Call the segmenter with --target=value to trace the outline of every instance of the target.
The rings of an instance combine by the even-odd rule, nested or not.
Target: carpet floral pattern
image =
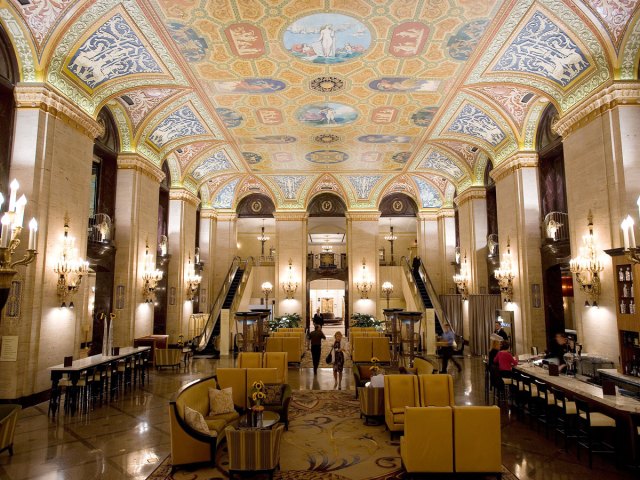
[[[323,341],[322,346],[322,351],[320,359],[319,368],[331,368],[333,364],[327,364],[325,360],[332,347],[333,343],[333,337],[327,337],[327,340]],[[312,368],[313,366],[311,351],[307,350],[301,360],[300,367],[303,368]],[[352,362],[351,358],[348,354],[345,359],[344,366],[346,368],[352,367]]]

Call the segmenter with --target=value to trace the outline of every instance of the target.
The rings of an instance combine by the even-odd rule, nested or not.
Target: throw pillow
[[[202,414],[199,412],[185,405],[185,420],[188,425],[195,430],[206,435],[210,435],[210,432],[206,422]]]
[[[266,397],[263,401],[264,405],[280,405],[282,402],[283,393],[285,388],[283,384],[265,384],[264,391]]]
[[[210,416],[234,412],[234,405],[232,393],[232,388],[230,387],[220,390],[209,387],[209,396]]]

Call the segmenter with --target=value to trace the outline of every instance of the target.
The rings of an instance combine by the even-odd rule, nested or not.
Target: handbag
[[[326,355],[325,361],[327,364],[331,364],[333,361],[332,352],[331,350],[327,356]]]

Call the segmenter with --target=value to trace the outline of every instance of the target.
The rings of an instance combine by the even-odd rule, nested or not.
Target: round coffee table
[[[241,416],[239,420],[238,427],[240,429],[269,429],[280,421],[280,415],[277,413],[272,411],[264,410],[262,413],[262,423],[258,426],[251,426],[249,417],[250,413],[249,412]]]

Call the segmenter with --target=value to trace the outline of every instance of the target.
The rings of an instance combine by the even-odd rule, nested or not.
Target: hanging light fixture
[[[325,236],[325,243],[322,247],[322,251],[325,253],[331,252],[332,251],[332,247],[329,243],[329,239],[328,236]]]
[[[359,293],[360,293],[361,299],[368,299],[368,295],[372,288],[373,284],[369,279],[366,268],[366,262],[364,258],[363,258],[361,275],[360,280],[356,282],[356,287]]]
[[[460,267],[460,272],[453,275],[453,279],[463,300],[468,300],[468,288],[469,276],[468,269],[466,252],[465,252],[463,261]]]
[[[513,286],[512,282],[515,277],[514,273],[512,269],[510,247],[510,240],[508,237],[507,244],[507,251],[503,255],[499,268],[494,271],[494,276],[498,281],[502,293],[504,297],[504,303],[510,303],[513,295]]]
[[[389,219],[390,228],[389,233],[383,238],[390,243],[390,256],[391,258],[390,265],[394,265],[394,243],[397,239],[397,237],[394,233],[394,230],[392,225],[391,224],[391,219]]]
[[[597,302],[601,289],[601,284],[599,275],[604,269],[604,265],[598,254],[593,231],[593,217],[591,211],[589,211],[588,218],[588,234],[583,236],[583,246],[580,247],[578,256],[570,260],[570,270],[575,276],[580,288],[587,296],[584,306],[598,306]],[[632,222],[631,217],[626,217]]]
[[[145,252],[142,275],[143,283],[143,296],[146,303],[153,303],[155,300],[155,292],[158,283],[163,277],[163,272],[155,268],[156,263],[153,255],[149,251],[148,241],[145,248]]]
[[[187,267],[185,280],[187,287],[187,296],[190,301],[192,301],[195,299],[197,291],[201,282],[201,276],[195,273],[195,266],[192,264],[190,255],[189,253],[188,263]]]
[[[74,308],[73,298],[74,294],[79,290],[82,278],[88,272],[89,264],[78,256],[77,248],[75,248],[75,239],[69,236],[69,217],[66,213],[65,218],[63,243],[60,255],[54,267],[54,272],[58,275],[57,290],[58,295],[61,301],[61,307],[65,308],[67,297],[69,300],[69,308]]]
[[[257,238],[261,243],[261,256],[264,256],[264,248],[265,242],[269,241],[270,237],[265,235],[265,229],[264,224],[265,220],[263,218],[262,222],[263,222],[261,229],[261,233]]]
[[[285,279],[282,283],[282,287],[287,299],[292,299],[298,287],[298,282],[295,281],[292,263],[292,259],[290,258],[286,273],[285,274]]]

